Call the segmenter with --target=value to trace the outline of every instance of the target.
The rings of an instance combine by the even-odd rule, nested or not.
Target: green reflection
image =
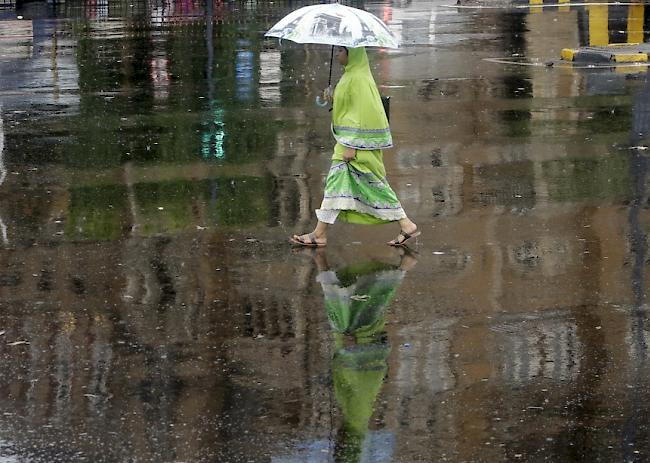
[[[73,127],[73,133],[56,148],[66,165],[77,168],[111,168],[132,160],[138,164],[185,163],[208,160],[239,164],[272,158],[279,126],[275,119],[260,109],[259,86],[261,39],[259,31],[262,26],[254,20],[241,23],[234,21],[221,24],[194,24],[190,27],[174,26],[171,34],[161,36],[143,26],[141,33],[123,36],[118,40],[104,37],[91,22],[75,22],[72,27],[72,35],[76,38],[75,57],[77,62],[80,99],[79,114],[61,124],[66,127]]]
[[[76,42],[74,51],[78,71],[79,109],[77,114],[60,116],[55,129],[66,133],[53,148],[56,159],[48,158],[47,162],[60,162],[76,175],[78,170],[86,174],[98,173],[103,180],[114,178],[116,185],[71,187],[66,236],[78,240],[115,240],[128,233],[147,235],[194,230],[196,226],[246,226],[270,222],[273,184],[270,178],[248,176],[251,167],[273,156],[280,121],[260,108],[259,88],[261,27],[257,20],[227,22],[222,24],[198,22],[190,27],[172,24],[165,35],[151,29],[149,24],[142,24],[137,34],[124,33],[134,24],[126,24],[108,34],[94,22],[80,20],[72,24],[71,33]],[[212,178],[207,178],[213,161],[239,166]],[[122,168],[127,163],[141,173],[123,184]],[[188,171],[202,180],[188,180]],[[143,173],[148,167],[153,169],[151,174]],[[112,33],[124,34],[116,40]],[[47,161],[35,155],[36,162]]]
[[[605,133],[627,133],[630,128],[630,122],[633,118],[631,106],[624,106],[602,107],[590,112],[590,117],[579,121],[578,126],[584,129],[586,133],[602,134]]]
[[[529,161],[521,161],[502,164],[488,164],[480,166],[476,170],[477,182],[481,187],[474,200],[482,204],[494,204],[511,207],[522,208],[532,208],[535,204],[535,177],[534,164]]]
[[[403,276],[401,271],[394,274],[389,272],[396,271],[395,267],[379,262],[367,262],[348,266],[334,273],[320,275],[319,280],[323,286],[325,297],[325,304],[329,320],[334,332],[337,347],[341,347],[342,337],[346,335],[353,335],[358,344],[365,344],[372,343],[376,334],[383,331],[386,307],[393,298],[398,285],[392,277],[399,276],[398,284]],[[365,299],[354,299],[350,298],[359,295]],[[333,289],[327,284],[336,286]]]
[[[503,123],[505,135],[512,137],[528,137],[531,133],[531,112],[527,109],[525,110],[508,110],[500,111],[499,114],[500,118]]]
[[[225,129],[224,118],[224,111],[219,108],[214,108],[211,114],[213,118],[203,125],[207,126],[202,135],[202,145],[201,150],[203,158],[206,159],[214,158],[219,160],[223,160],[226,154],[224,148]]]
[[[74,188],[70,190],[70,198],[66,234],[69,239],[102,241],[119,239],[125,234],[125,230],[134,229],[137,235],[169,234],[187,230],[195,230],[196,226],[246,226],[268,222],[271,211],[271,200],[272,180],[267,177],[223,177],[199,181],[179,180],[162,182],[136,183],[129,190],[126,186],[116,185]]]
[[[201,185],[190,181],[175,181],[171,182],[147,183],[134,185],[135,200],[137,204],[140,234],[149,235],[160,233],[172,233],[189,227],[197,222],[193,216],[193,212],[201,195]]]
[[[95,240],[102,241],[119,239],[122,235],[126,224],[127,197],[125,188],[117,185],[94,187],[81,187],[70,190],[69,211],[65,229],[65,234],[68,239],[75,240]]]
[[[630,195],[629,160],[623,156],[610,156],[597,159],[563,159],[542,163],[544,175],[548,182],[549,197],[556,201],[564,201],[603,198],[626,198]]]
[[[273,186],[271,177],[240,177],[236,178],[223,178],[205,181],[204,198],[208,202],[208,213],[209,223],[230,226],[243,226],[266,223],[270,220],[272,198],[271,195]]]
[[[387,360],[390,350],[385,329],[386,311],[406,273],[403,268],[379,262],[365,262],[348,266],[335,272],[329,269],[324,252],[319,249],[314,257],[319,270],[317,278],[323,289],[325,306],[334,337],[335,349],[331,364],[335,397],[343,415],[343,424],[336,437],[335,461],[350,463],[360,461],[369,428],[369,421],[374,411],[374,406],[387,372]],[[380,450],[384,455],[392,453],[392,448]]]
[[[219,178],[198,182],[180,181],[136,185],[134,189],[141,223],[141,234],[171,233],[186,229],[192,229],[196,225],[212,225],[241,226],[267,222],[270,210],[270,195],[271,183],[270,178],[240,177],[238,178]]]

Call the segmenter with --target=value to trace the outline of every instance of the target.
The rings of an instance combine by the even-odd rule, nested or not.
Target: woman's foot
[[[312,247],[323,247],[327,245],[327,241],[326,237],[322,236],[318,236],[314,233],[308,233],[310,234],[297,235],[293,235],[290,239],[291,243],[299,246]]]
[[[401,230],[399,234],[395,239],[388,242],[387,244],[391,246],[403,246],[408,241],[413,238],[415,238],[422,233],[417,229],[417,225],[413,222],[407,219],[400,221]]]

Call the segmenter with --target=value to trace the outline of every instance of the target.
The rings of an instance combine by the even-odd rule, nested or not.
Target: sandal
[[[416,229],[415,231],[410,234],[402,230],[401,230],[399,234],[395,239],[387,244],[391,246],[398,247],[405,246],[405,243],[410,239],[418,237],[422,233]]]
[[[322,247],[326,246],[326,243],[320,243],[316,241],[316,236],[312,233],[308,233],[307,237],[309,241],[303,239],[299,236],[295,235],[289,239],[291,243],[299,246],[312,247]]]

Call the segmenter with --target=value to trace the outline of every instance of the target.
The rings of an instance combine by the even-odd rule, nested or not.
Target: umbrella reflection
[[[387,372],[387,360],[391,350],[385,328],[387,310],[407,271],[416,264],[416,260],[408,251],[404,253],[399,266],[374,261],[355,263],[335,271],[330,268],[324,250],[318,249],[314,256],[318,271],[317,279],[323,290],[325,307],[328,319],[333,332],[334,352],[331,362],[334,395],[344,421],[334,438],[334,460],[338,462],[374,462],[391,461],[395,440],[393,434],[383,431],[369,431],[369,422],[374,412],[375,403]]]

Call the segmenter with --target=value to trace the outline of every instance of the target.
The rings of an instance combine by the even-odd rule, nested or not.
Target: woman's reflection
[[[417,261],[412,252],[403,248],[399,266],[373,261],[353,264],[336,271],[330,269],[323,249],[316,249],[314,255],[318,271],[317,281],[322,285],[328,318],[333,331],[335,346],[335,352],[331,361],[334,393],[343,416],[343,424],[336,437],[334,456],[336,462],[390,461],[392,446],[389,441],[378,439],[366,439],[368,432],[368,423],[373,413],[373,407],[387,371],[387,360],[390,348],[384,327],[387,309],[406,273],[416,265]]]

